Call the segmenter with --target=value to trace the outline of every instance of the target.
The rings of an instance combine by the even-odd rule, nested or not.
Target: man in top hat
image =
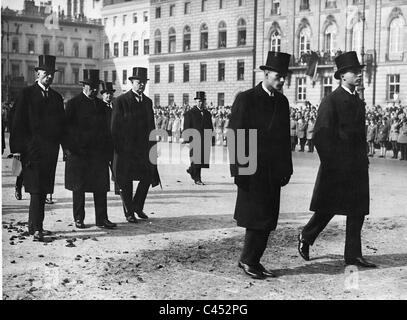
[[[238,188],[234,217],[239,227],[247,228],[242,252],[238,265],[245,273],[253,278],[262,279],[276,276],[259,262],[266,248],[270,232],[276,229],[279,213],[281,187],[287,185],[293,172],[291,149],[289,107],[289,103],[287,99],[281,92],[287,74],[290,59],[290,55],[286,53],[269,51],[266,64],[259,67],[264,73],[263,81],[253,88],[239,94],[233,103],[228,132],[238,137],[237,130],[244,130],[245,134],[244,142],[236,138],[235,143],[228,142],[229,152],[231,156],[231,173]],[[242,154],[249,146],[248,130],[257,130],[257,144],[255,150],[257,158],[255,174],[251,174],[243,170],[245,166],[252,166],[253,163],[246,164],[239,161],[238,154]],[[249,159],[256,158],[249,155]],[[254,148],[250,145],[249,150]]]
[[[298,236],[298,249],[300,254],[305,260],[309,260],[309,247],[335,215],[346,215],[346,234],[344,258],[346,264],[364,267],[374,267],[376,266],[363,258],[361,247],[361,232],[365,215],[369,214],[369,192],[368,159],[366,147],[365,118],[365,105],[356,92],[356,87],[361,85],[362,70],[363,66],[359,62],[355,51],[340,54],[335,60],[337,67],[334,77],[340,81],[340,86],[321,101],[314,129],[314,142],[321,162],[315,185],[310,207],[314,214]]]
[[[92,69],[88,70],[83,71],[84,78],[81,82],[83,86],[83,92],[69,100],[66,107],[67,126],[66,149],[67,156],[65,170],[65,188],[73,192],[73,214],[76,227],[81,229],[86,227],[84,222],[85,216],[85,192],[92,192],[94,198],[96,222],[96,227],[111,229],[117,225],[109,221],[107,211],[107,193],[110,189],[109,172],[109,163],[112,159],[113,152],[110,131],[108,126],[110,117],[111,110],[102,100],[97,97],[100,82],[99,77],[99,70]]]
[[[114,97],[114,92],[117,90],[113,89],[113,83],[111,82],[101,82],[102,86],[102,90],[100,92],[101,96],[102,94],[102,99],[105,104],[111,109],[112,107],[112,101]]]
[[[210,130],[211,134],[213,130],[213,126],[211,114],[206,108],[206,94],[202,91],[197,91],[194,100],[198,104],[185,113],[183,131],[190,129],[196,130],[196,134],[199,134],[200,142],[193,142],[193,137],[185,138],[185,143],[191,143],[191,148],[190,152],[191,164],[187,171],[197,185],[204,185],[201,178],[201,168],[209,168],[210,151],[212,143],[212,135],[205,135],[205,130]],[[199,150],[194,151],[194,149],[199,148]]]
[[[25,191],[30,193],[30,202],[28,224],[28,232],[34,236],[34,241],[42,241],[49,232],[43,229],[45,199],[48,193],[53,194],[56,167],[60,145],[62,145],[65,128],[65,117],[63,100],[62,96],[50,87],[54,78],[56,56],[44,55],[39,55],[39,66],[35,68],[37,75],[37,83],[23,89],[16,100],[10,139],[11,152],[22,161]]]
[[[119,188],[119,192],[123,203],[124,212],[126,219],[129,223],[138,223],[135,212],[140,219],[149,219],[144,210],[144,206],[150,185],[153,187],[159,185],[160,181],[157,169],[157,164],[156,141],[152,141],[151,133],[155,128],[154,114],[152,106],[152,100],[145,95],[144,92],[147,81],[147,69],[140,67],[134,67],[132,76],[128,78],[132,84],[132,89],[116,98],[113,102],[113,108],[111,128],[114,149],[113,170],[113,174],[115,181]],[[133,195],[133,181],[139,181],[134,197]]]

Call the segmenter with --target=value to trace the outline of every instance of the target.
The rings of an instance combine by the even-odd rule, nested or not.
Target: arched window
[[[329,53],[332,55],[334,52],[336,48],[336,41],[337,29],[335,25],[334,24],[330,24],[326,29],[324,35],[324,51]]]
[[[63,42],[59,42],[57,46],[57,56],[64,56],[64,44]]]
[[[271,34],[270,43],[270,51],[274,51],[279,52],[281,51],[281,35],[278,30],[276,30]]]
[[[301,57],[302,54],[306,53],[310,53],[310,45],[311,31],[309,27],[307,26],[300,31],[299,38],[299,56]]]
[[[79,47],[78,43],[74,43],[73,45],[73,49],[72,54],[74,57],[79,57]]]
[[[189,26],[185,26],[183,32],[183,51],[190,51],[191,49],[191,28]]]
[[[226,48],[227,44],[227,30],[226,23],[223,21],[221,21],[218,26],[218,47],[221,48]]]
[[[12,43],[12,52],[14,53],[18,53],[19,51],[19,42],[18,38],[13,38]]]
[[[87,58],[88,58],[92,59],[93,57],[93,48],[90,44],[88,47],[87,45]]]
[[[49,55],[50,53],[50,44],[48,40],[44,40],[43,45],[43,54],[45,55]]]
[[[403,21],[401,17],[399,17],[392,20],[389,27],[389,59],[400,59],[402,51],[403,51],[403,41],[402,32],[404,25]]]
[[[358,21],[354,26],[352,30],[352,50],[356,52],[360,60],[361,57],[360,57],[362,45],[362,33],[363,23],[362,21]]]
[[[161,43],[162,45],[161,38],[161,31],[158,29],[157,29],[154,34],[154,44],[155,42],[154,53],[156,54],[160,54],[161,52]]]
[[[175,53],[176,51],[176,33],[174,28],[170,28],[168,34],[169,39],[168,42],[168,52],[171,53]]]
[[[240,46],[242,46],[246,45],[246,21],[242,18],[238,20],[237,28],[238,32],[238,41],[237,45]]]
[[[35,43],[33,39],[29,39],[28,42],[28,53],[30,54],[34,54],[35,52]]]
[[[200,48],[201,50],[208,49],[208,28],[206,24],[205,23],[201,25],[200,32]]]

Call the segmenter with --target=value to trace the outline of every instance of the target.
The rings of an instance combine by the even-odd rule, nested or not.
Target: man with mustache
[[[344,257],[346,265],[353,265],[370,268],[376,266],[362,257],[361,232],[365,215],[369,215],[369,183],[368,168],[369,164],[366,146],[365,115],[365,104],[359,97],[355,88],[361,84],[362,70],[364,66],[360,64],[355,51],[351,51],[339,55],[335,60],[337,67],[334,77],[340,81],[341,85],[334,91],[323,99],[320,105],[314,129],[314,142],[321,162],[311,202],[310,210],[315,212],[298,237],[298,249],[300,254],[305,260],[309,261],[309,247],[335,215],[346,215],[346,236]]]

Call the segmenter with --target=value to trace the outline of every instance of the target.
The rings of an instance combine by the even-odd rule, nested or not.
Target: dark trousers
[[[346,235],[344,255],[345,260],[351,260],[357,257],[362,257],[361,242],[361,231],[364,221],[364,215],[348,215],[346,221]],[[314,213],[314,214],[309,221],[302,231],[302,236],[305,242],[312,246],[317,236],[322,232],[329,222],[334,216],[334,214],[322,213]]]
[[[23,174],[21,173],[18,177],[17,175],[15,187],[21,190],[21,189],[23,185]]]
[[[398,143],[399,148],[401,155],[401,160],[407,160],[407,143]]]
[[[308,146],[308,151],[310,152],[314,152],[314,146],[313,139],[309,139],[307,140]]]
[[[397,160],[398,156],[398,146],[397,141],[391,141],[393,153],[393,158],[396,158]]]
[[[107,213],[107,192],[94,192],[93,194],[95,209],[95,218],[96,224],[102,223],[106,219],[108,218]],[[83,222],[85,218],[85,192],[79,191],[73,191],[73,216],[75,221],[79,221]]]
[[[36,231],[43,231],[44,211],[46,194],[42,194],[32,193],[30,195],[30,203],[29,210],[28,227],[29,233],[33,234]]]
[[[201,166],[193,163],[192,162],[189,168],[189,169],[191,176],[194,181],[201,181]]]
[[[300,151],[304,151],[306,140],[306,138],[300,138]]]
[[[128,181],[121,189],[120,192],[123,204],[124,213],[126,217],[133,215],[135,213],[143,211],[144,206],[145,202],[151,182],[151,178],[144,178],[140,180],[135,193],[133,197],[133,180]]]
[[[246,229],[244,244],[242,252],[240,259],[243,263],[250,265],[255,265],[259,263],[262,256],[267,246],[268,238],[271,231],[248,229]]]

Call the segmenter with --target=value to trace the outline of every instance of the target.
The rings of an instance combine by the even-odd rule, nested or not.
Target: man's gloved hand
[[[288,177],[283,177],[280,181],[280,186],[283,187],[287,185],[289,183],[291,176],[286,176]]]

